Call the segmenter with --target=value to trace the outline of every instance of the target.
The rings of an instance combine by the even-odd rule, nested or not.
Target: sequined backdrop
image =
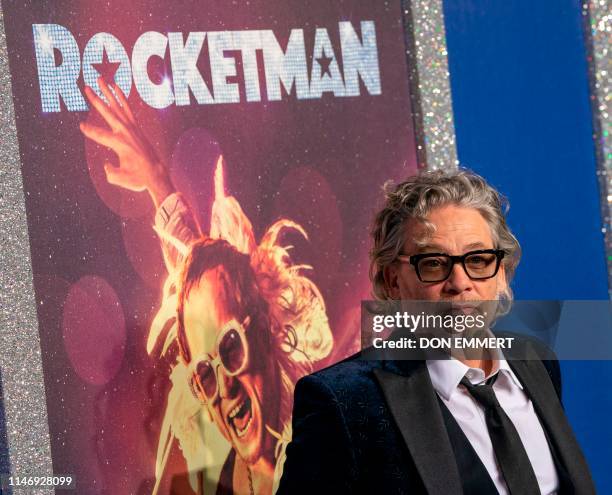
[[[1,352],[0,369],[3,379],[3,401],[12,472],[21,474],[51,472],[48,436],[35,302],[31,280],[32,276],[28,254],[29,250],[19,158],[16,136],[3,25],[0,29],[0,95],[1,125],[0,142],[1,166],[0,197],[2,233],[2,296],[1,300],[3,331],[0,335],[2,349],[11,349],[10,353]],[[418,144],[419,165],[445,166],[455,160],[454,137],[452,131],[452,115],[448,88],[443,20],[440,1],[406,1],[402,4],[405,14],[407,56],[413,64],[409,66]],[[591,51],[589,60],[602,198],[602,212],[606,220],[602,228],[607,240],[608,267],[612,261],[609,222],[610,196],[610,138],[609,131],[610,73],[609,67],[610,17],[608,1],[592,1],[584,3],[584,12]],[[8,462],[6,455],[0,465],[5,466]],[[0,450],[6,446],[0,437]],[[429,118],[429,128],[424,118]]]

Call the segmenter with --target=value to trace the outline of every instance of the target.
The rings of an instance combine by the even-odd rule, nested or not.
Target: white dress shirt
[[[426,364],[435,390],[461,428],[488,472],[500,495],[505,495],[509,493],[504,479],[496,460],[491,440],[488,432],[483,408],[459,382],[465,375],[472,384],[478,384],[486,381],[484,371],[478,368],[471,368],[456,359],[428,360]],[[494,362],[494,371],[488,376],[499,375],[493,386],[498,401],[514,425],[521,439],[534,471],[542,494],[547,495],[556,493],[560,485],[553,458],[546,439],[544,431],[536,414],[531,400],[527,396],[520,382],[504,358]]]

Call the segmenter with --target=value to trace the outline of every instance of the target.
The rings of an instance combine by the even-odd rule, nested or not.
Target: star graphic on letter
[[[334,59],[333,57],[327,57],[324,52],[320,57],[316,58],[316,60],[320,66],[321,68],[321,77],[323,77],[326,73],[331,79],[330,65],[331,61],[335,60]]]
[[[103,49],[102,61],[99,63],[91,64],[94,69],[100,74],[107,83],[114,82],[115,74],[121,64],[118,62],[110,62],[107,54],[106,49]]]

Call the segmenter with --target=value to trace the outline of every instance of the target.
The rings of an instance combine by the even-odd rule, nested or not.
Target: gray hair
[[[390,300],[384,274],[385,268],[396,262],[406,239],[406,224],[409,219],[414,218],[424,223],[429,232],[433,232],[433,225],[427,221],[427,217],[434,208],[446,205],[453,205],[477,209],[489,225],[495,247],[506,252],[502,262],[505,269],[507,285],[499,296],[508,302],[512,301],[513,295],[509,285],[520,259],[521,249],[518,241],[507,225],[505,215],[509,207],[506,199],[480,176],[463,168],[452,172],[434,171],[422,173],[396,185],[389,181],[384,185],[385,203],[382,209],[376,214],[371,233],[374,242],[370,255],[370,273],[373,295],[378,300]]]

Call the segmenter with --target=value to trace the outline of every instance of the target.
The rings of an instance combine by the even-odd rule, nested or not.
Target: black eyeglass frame
[[[506,254],[504,250],[498,249],[483,249],[468,252],[462,255],[449,255],[445,253],[424,253],[413,255],[399,255],[397,259],[403,262],[407,262],[414,266],[418,279],[424,283],[435,283],[444,281],[448,279],[453,270],[455,263],[460,262],[467,276],[472,280],[484,280],[492,278],[497,275],[502,260]],[[443,279],[437,280],[430,280],[426,281],[422,279],[418,266],[419,261],[425,258],[438,256],[444,257],[451,260],[451,264],[447,274]],[[496,266],[492,275],[483,277],[472,277],[469,273],[465,265],[466,258],[477,254],[494,254],[496,257]]]

